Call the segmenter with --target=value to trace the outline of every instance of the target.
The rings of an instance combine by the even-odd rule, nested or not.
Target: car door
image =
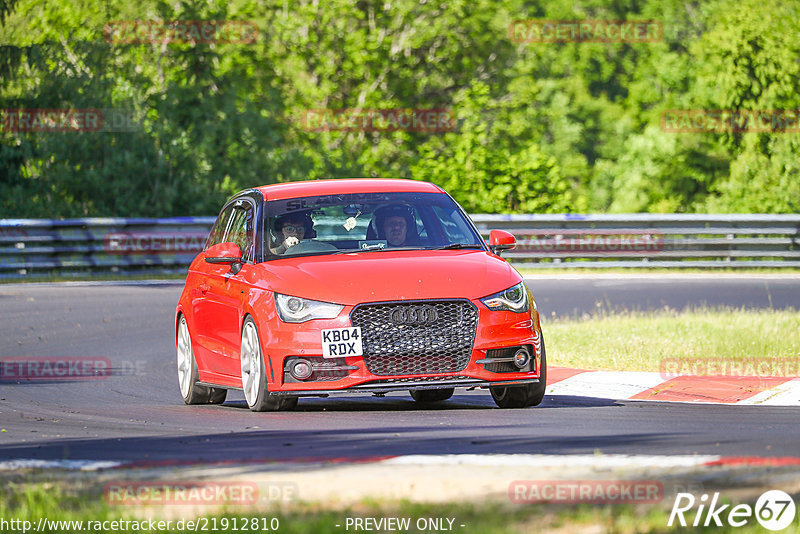
[[[215,264],[202,262],[203,279],[199,285],[200,297],[196,302],[196,316],[202,332],[202,339],[198,341],[207,349],[210,362],[208,380],[212,382],[217,374],[227,377],[240,377],[239,355],[241,338],[240,329],[243,311],[242,301],[247,292],[242,280],[248,269],[252,269],[254,253],[254,206],[246,199],[239,199],[230,205],[231,210],[221,237],[215,237],[221,242],[232,242],[238,244],[244,260],[240,271],[236,274],[229,264]]]
[[[193,288],[190,293],[191,305],[191,317],[190,330],[196,359],[198,363],[199,380],[214,381],[215,376],[219,375],[223,362],[220,362],[221,352],[216,343],[214,305],[210,298],[208,293],[211,286],[211,279],[217,267],[202,260],[210,255],[208,249],[213,246],[222,243],[232,218],[234,206],[230,205],[224,207],[212,228],[204,249],[199,258],[190,268],[187,279],[187,285]]]

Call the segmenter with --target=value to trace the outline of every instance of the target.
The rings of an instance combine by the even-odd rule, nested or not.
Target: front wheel
[[[252,317],[247,317],[243,325],[240,355],[242,386],[249,409],[256,412],[290,410],[296,407],[298,401],[297,397],[281,396],[269,393],[267,387],[265,365],[262,353],[260,340],[256,325]]]
[[[544,339],[542,335],[541,340],[540,378],[538,383],[529,384],[518,386],[494,387],[490,388],[491,395],[499,408],[523,408],[540,405],[544,397],[546,386],[546,355]]]
[[[198,367],[194,356],[191,338],[185,316],[181,315],[178,324],[176,344],[177,348],[177,360],[179,387],[183,399],[186,405],[207,404],[220,404],[224,402],[228,391],[222,388],[209,387],[198,384]]]

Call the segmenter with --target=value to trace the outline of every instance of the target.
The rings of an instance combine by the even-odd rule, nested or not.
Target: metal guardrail
[[[215,217],[179,217],[162,219],[108,218],[93,218],[62,220],[28,219],[0,219],[0,278],[29,278],[53,274],[64,276],[101,273],[126,275],[135,274],[173,274],[185,272],[194,257],[202,249]]]
[[[481,232],[487,234],[490,229],[503,229],[515,234],[518,246],[502,255],[511,262],[528,268],[569,267],[592,268],[627,267],[700,268],[779,267],[800,267],[800,215],[776,215],[764,214],[740,215],[651,214],[603,214],[599,215],[480,215],[472,217]]]
[[[800,267],[800,215],[685,215],[624,214],[620,215],[477,215],[471,216],[485,238],[491,229],[508,230],[517,237],[518,247],[502,254],[512,263],[525,268],[687,267]],[[179,217],[164,219],[97,218],[63,220],[19,219],[0,219],[0,278],[30,278],[54,274],[63,276],[104,273],[125,275],[138,273],[152,275],[182,273],[202,246],[213,222],[214,217]]]

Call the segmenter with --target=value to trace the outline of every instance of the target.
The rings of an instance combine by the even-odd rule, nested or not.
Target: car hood
[[[418,299],[455,298],[481,298],[507,288],[521,281],[520,275],[505,261],[484,251],[444,251],[381,251],[282,259],[258,264],[264,276],[259,284],[273,291],[311,299],[350,305],[366,302]]]

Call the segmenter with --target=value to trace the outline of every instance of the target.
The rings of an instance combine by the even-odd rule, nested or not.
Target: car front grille
[[[374,375],[387,376],[460,372],[469,362],[477,326],[478,310],[469,300],[426,300],[424,301],[396,302],[357,305],[351,314],[352,325],[362,329],[363,356],[367,369]]]

